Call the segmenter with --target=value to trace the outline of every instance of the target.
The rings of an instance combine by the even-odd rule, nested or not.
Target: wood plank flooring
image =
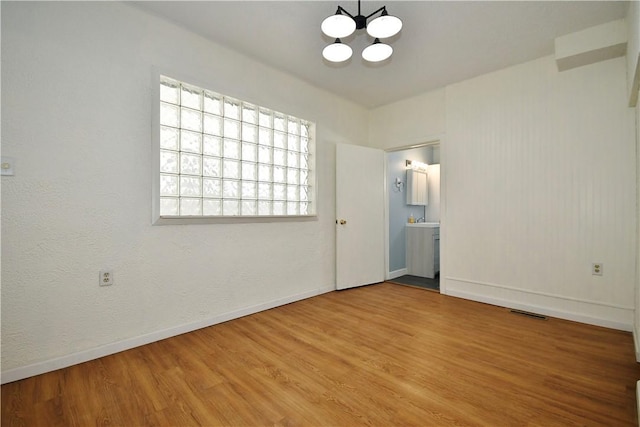
[[[640,366],[635,362],[632,336],[628,333],[555,319],[539,320],[511,313],[506,309],[454,298],[406,286],[387,283],[326,294],[65,369],[4,385],[1,389],[1,420],[3,426],[95,426],[110,425],[133,426],[151,425],[174,426],[204,425],[255,426],[504,426],[637,425],[635,383],[640,377]]]

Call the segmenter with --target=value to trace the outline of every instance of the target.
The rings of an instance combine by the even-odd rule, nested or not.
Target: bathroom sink
[[[438,222],[421,222],[419,223],[406,223],[407,227],[411,227],[428,228],[436,228],[440,227],[440,223]]]

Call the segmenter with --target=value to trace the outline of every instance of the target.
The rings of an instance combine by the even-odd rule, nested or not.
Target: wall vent
[[[547,320],[547,317],[543,315],[529,312],[515,309],[511,309],[510,312],[514,314],[517,314],[525,316],[542,320]]]

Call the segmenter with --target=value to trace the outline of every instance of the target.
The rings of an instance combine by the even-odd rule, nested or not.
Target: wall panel
[[[625,58],[620,58],[559,73],[551,57],[541,59],[486,75],[447,87],[446,102],[446,185],[447,260],[445,286],[447,293],[498,300],[502,303],[548,307],[571,318],[590,318],[596,323],[629,329],[633,321],[636,215],[634,117],[626,102]],[[591,262],[604,262],[604,276],[592,276]],[[555,301],[535,303],[542,295]],[[603,309],[592,302],[606,304],[610,309]]]

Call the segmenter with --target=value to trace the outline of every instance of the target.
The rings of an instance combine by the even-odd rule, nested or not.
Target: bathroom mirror
[[[407,170],[406,186],[407,204],[410,205],[419,205],[424,206],[428,205],[428,187],[427,182],[428,176],[426,171],[422,171],[411,169]]]

